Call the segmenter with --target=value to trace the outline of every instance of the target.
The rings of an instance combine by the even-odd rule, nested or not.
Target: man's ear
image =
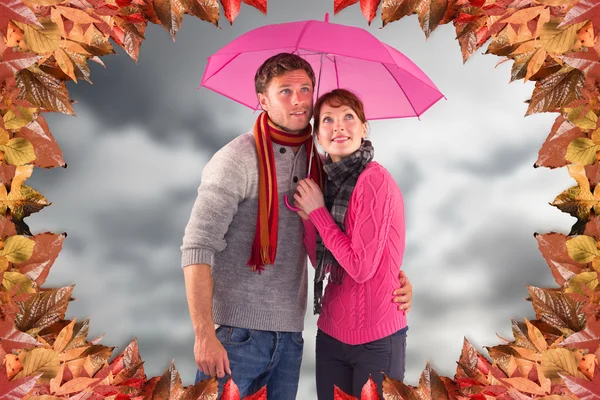
[[[264,111],[269,111],[268,108],[268,98],[263,93],[259,93],[257,94],[259,102],[259,103],[261,107]]]

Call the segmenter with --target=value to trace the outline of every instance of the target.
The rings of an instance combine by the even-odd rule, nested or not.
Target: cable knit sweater
[[[318,327],[325,333],[347,344],[355,345],[370,342],[387,336],[405,327],[406,323],[405,312],[397,310],[396,304],[392,302],[392,292],[398,287],[398,274],[402,261],[405,245],[404,209],[402,195],[391,174],[377,162],[371,162],[360,175],[350,200],[344,223],[346,234],[341,231],[326,208],[322,207],[313,211],[308,215],[309,219],[304,221],[305,232],[304,241],[311,261],[315,266],[316,240],[315,227],[321,236],[326,246],[344,269],[346,274],[341,285],[329,282],[326,286],[322,302],[323,308],[318,320]]]

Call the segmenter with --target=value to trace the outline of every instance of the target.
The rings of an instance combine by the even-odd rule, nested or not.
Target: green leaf
[[[595,144],[593,141],[587,138],[576,138],[568,145],[566,154],[565,159],[570,162],[577,165],[589,165],[596,161],[596,154],[600,149],[600,145]]]
[[[0,256],[6,257],[10,262],[15,263],[21,263],[26,261],[30,258],[33,253],[35,242],[32,240],[23,236],[11,236],[5,240],[4,245],[2,249],[0,249]]]
[[[600,256],[600,249],[598,249],[596,240],[589,236],[581,235],[574,238],[567,240],[566,244],[569,256],[575,261],[581,263],[588,263],[598,256]]]

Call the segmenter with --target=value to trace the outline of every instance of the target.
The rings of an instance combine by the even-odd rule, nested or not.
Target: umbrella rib
[[[441,94],[440,90],[434,85],[433,87],[426,82],[421,79],[417,77],[406,69],[402,68],[403,70],[404,71],[412,76],[416,79],[420,81],[432,89],[436,91]],[[393,61],[393,58],[388,49],[384,46],[384,49],[392,59]],[[400,67],[395,61],[394,64],[400,68]],[[386,63],[381,63],[384,64]]]
[[[388,64],[383,63],[382,64],[386,69],[388,72],[396,82],[402,91],[405,96],[405,97],[411,106],[417,117],[419,117],[419,115],[415,108],[414,107],[409,97],[404,90],[401,84],[391,72],[387,65]]]
[[[336,79],[336,86],[339,90],[339,77],[338,72],[336,58],[334,54],[333,59],[334,67]]]
[[[299,47],[300,42],[304,34],[308,27],[308,26],[312,21],[313,20],[309,20],[304,25],[301,32],[300,33],[298,37],[296,45],[296,49],[300,48]]]

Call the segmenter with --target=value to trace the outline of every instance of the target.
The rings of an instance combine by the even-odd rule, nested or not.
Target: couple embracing
[[[313,106],[315,75],[309,63],[299,56],[282,53],[267,59],[256,72],[254,85],[262,110],[251,131],[238,137],[219,150],[205,166],[181,248],[187,299],[195,334],[194,355],[198,368],[196,381],[218,377],[220,394],[225,381],[231,376],[239,388],[242,399],[266,385],[268,400],[296,399],[303,349],[302,334],[307,301],[307,255],[315,269],[314,312],[319,314],[316,344],[316,381],[319,400],[333,399],[334,385],[357,398],[370,375],[381,392],[382,372],[398,381],[404,378],[407,318],[413,287],[400,269],[405,245],[404,209],[401,193],[390,173],[373,159],[373,144],[367,138],[367,123],[362,102],[350,91],[339,89],[321,95]],[[283,195],[293,196],[295,207],[288,207]],[[313,133],[325,154],[320,156],[313,141]],[[314,113],[314,130],[309,123]],[[329,282],[322,291],[326,276]]]

